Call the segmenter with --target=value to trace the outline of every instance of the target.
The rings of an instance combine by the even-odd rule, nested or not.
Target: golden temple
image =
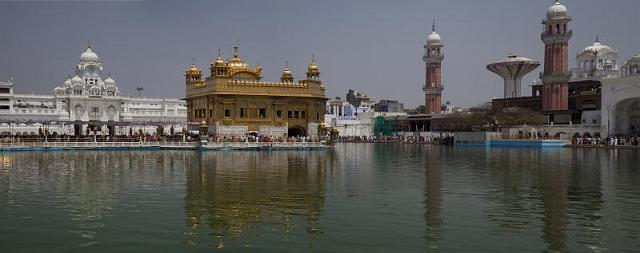
[[[194,64],[185,71],[187,111],[188,122],[207,122],[209,134],[217,136],[240,136],[249,134],[278,137],[297,136],[317,136],[319,127],[323,121],[326,105],[325,88],[319,78],[320,73],[314,56],[307,69],[306,79],[295,81],[291,71],[286,63],[279,82],[269,81],[263,81],[261,76],[262,70],[261,66],[252,67],[239,57],[238,48],[236,45],[231,59],[223,60],[219,49],[216,59],[210,64],[210,76],[203,79],[201,70]]]

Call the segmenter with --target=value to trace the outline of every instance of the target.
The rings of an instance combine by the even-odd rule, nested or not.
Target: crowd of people
[[[345,142],[378,143],[419,143],[436,144],[440,144],[453,145],[453,136],[446,135],[444,136],[344,136],[338,137],[337,142]]]
[[[594,137],[588,136],[574,136],[571,140],[571,144],[577,146],[586,146],[605,147],[628,146],[640,146],[640,136],[629,136],[625,137],[621,136],[613,136],[604,138],[604,139],[598,136]]]
[[[209,136],[207,141],[211,143],[230,142],[318,142],[321,140],[317,137],[301,136],[286,137],[280,136],[265,136],[261,135],[257,136],[251,135],[245,135],[241,136]]]
[[[156,134],[142,134],[134,133],[130,135],[78,135],[80,136],[62,134],[64,135],[52,134],[47,135],[41,134],[37,134],[23,135],[19,134],[15,135],[0,135],[0,143],[25,143],[48,142],[194,142],[199,139],[199,135],[195,134],[187,134],[183,136],[182,134],[166,135],[161,136]],[[319,142],[320,138],[316,137],[302,136],[287,137],[279,136],[263,136],[246,135],[242,136],[208,136],[208,142]]]
[[[82,136],[52,134],[45,136],[41,134],[19,135],[0,135],[0,143],[10,143],[15,142],[19,143],[40,142],[139,142],[193,142],[200,138],[198,135],[187,134],[187,135],[178,134],[161,136],[153,134],[141,134],[135,133],[131,135],[80,135]],[[454,141],[453,136],[446,135],[440,136],[432,135],[434,136],[343,136],[337,137],[336,142],[351,143],[419,143],[434,144],[453,145]],[[608,147],[625,146],[640,146],[640,136],[614,136],[603,138],[599,136],[575,136],[571,138],[571,145],[578,146]],[[209,136],[208,141],[212,143],[231,142],[316,142],[329,139],[329,136],[323,138],[304,136],[287,137],[281,136],[263,136],[245,135],[243,136]],[[545,139],[543,135],[541,139]]]

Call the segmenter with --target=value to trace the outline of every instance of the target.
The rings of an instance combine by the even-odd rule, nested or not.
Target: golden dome
[[[231,67],[246,68],[250,67],[240,58],[239,59],[238,47],[236,46],[234,46],[233,58],[230,60],[229,61],[229,66]]]
[[[313,72],[318,71],[318,67],[315,61],[315,57],[316,56],[312,55],[312,62],[309,64],[308,69],[309,72]]]
[[[214,62],[216,65],[220,65],[224,64],[223,58],[221,57],[221,53],[219,48],[218,51],[217,57],[216,57]]]
[[[291,71],[288,67],[288,63],[289,62],[285,61],[285,68],[284,68],[282,73],[281,80],[283,82],[293,82],[293,76]]]
[[[289,62],[285,61],[285,67],[283,71],[282,76],[291,76],[292,74],[292,73],[288,67],[288,63]]]
[[[191,67],[186,70],[186,73],[189,75],[198,75],[202,72],[196,67],[195,63],[191,65]]]

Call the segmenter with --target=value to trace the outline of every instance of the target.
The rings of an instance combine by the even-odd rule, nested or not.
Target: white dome
[[[567,17],[567,8],[558,1],[557,1],[548,9],[547,14],[547,18],[550,19],[558,19]]]
[[[99,58],[97,54],[92,51],[90,47],[89,46],[85,52],[81,54],[80,61],[80,62],[85,63],[97,63],[99,62]]]
[[[114,79],[113,79],[109,76],[108,78],[104,80],[104,84],[107,85],[115,85],[116,83]]]
[[[71,84],[71,79],[68,79],[64,81],[64,86],[70,86]]]
[[[587,53],[592,54],[596,53],[600,54],[609,53],[618,53],[610,47],[601,43],[597,41],[591,46],[589,46],[584,49],[583,49],[581,54],[585,54]]]
[[[71,83],[74,84],[81,84],[83,83],[82,79],[78,76],[77,75],[75,76],[71,79]]]
[[[434,31],[428,35],[427,38],[427,43],[428,45],[441,44],[441,37]]]

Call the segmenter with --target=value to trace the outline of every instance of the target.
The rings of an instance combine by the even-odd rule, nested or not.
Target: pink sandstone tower
[[[542,97],[543,95],[542,108],[544,112],[563,111],[568,110],[568,82],[571,76],[568,67],[568,43],[572,35],[572,31],[567,26],[571,19],[567,14],[567,10],[565,6],[561,4],[557,1],[547,10],[547,18],[542,21],[544,28],[541,38],[545,45],[544,71],[541,76],[543,87]]]
[[[443,88],[441,81],[441,63],[444,58],[442,50],[443,46],[440,36],[435,31],[435,19],[434,21],[431,33],[427,36],[427,40],[424,46],[425,50],[423,60],[426,64],[425,84],[423,88],[425,95],[425,113],[441,113],[441,95]]]

